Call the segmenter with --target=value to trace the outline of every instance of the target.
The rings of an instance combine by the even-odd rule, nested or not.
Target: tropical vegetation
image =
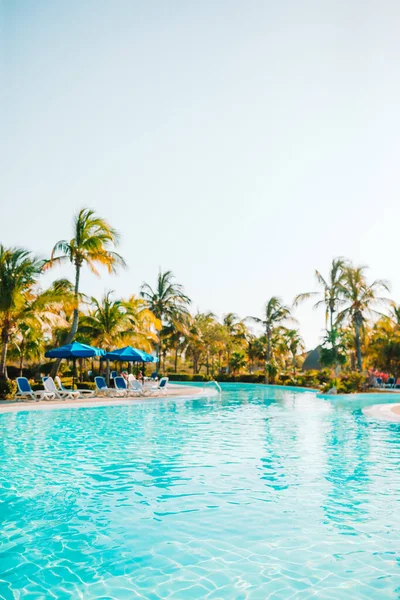
[[[74,217],[72,239],[58,241],[46,257],[39,257],[25,248],[10,248],[0,245],[0,331],[1,335],[0,378],[4,389],[11,387],[5,383],[22,372],[34,377],[44,372],[57,371],[59,364],[46,362],[44,354],[47,349],[70,342],[74,339],[109,350],[129,344],[159,357],[158,369],[176,379],[205,379],[236,380],[322,387],[326,389],[334,385],[340,391],[362,388],[370,372],[382,371],[396,379],[400,376],[400,306],[387,298],[390,284],[383,280],[369,281],[366,267],[355,265],[343,257],[334,258],[326,276],[315,270],[317,289],[299,294],[289,303],[275,295],[268,298],[258,315],[241,317],[230,311],[218,318],[213,312],[191,311],[192,303],[183,286],[171,271],[160,269],[154,285],[146,281],[126,298],[120,298],[114,291],[105,291],[103,298],[96,298],[81,289],[81,272],[85,266],[98,276],[102,266],[111,274],[126,266],[125,261],[115,250],[119,241],[119,235],[109,222],[90,209],[84,208]],[[313,299],[316,308],[323,307],[325,316],[320,345],[317,350],[319,364],[317,370],[305,371],[308,356],[295,316],[297,305]],[[62,264],[73,264],[75,280],[57,279],[47,288],[42,288],[42,273]]]

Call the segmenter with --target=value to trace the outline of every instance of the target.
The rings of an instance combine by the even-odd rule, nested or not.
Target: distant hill
[[[302,366],[302,370],[306,371],[307,370],[321,370],[322,368],[320,361],[320,345],[314,349],[308,352],[306,355],[304,362]]]

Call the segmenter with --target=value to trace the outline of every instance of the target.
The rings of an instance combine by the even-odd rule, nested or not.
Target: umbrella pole
[[[72,388],[74,391],[75,387],[75,381],[76,365],[76,359],[74,356],[73,361],[73,377]]]

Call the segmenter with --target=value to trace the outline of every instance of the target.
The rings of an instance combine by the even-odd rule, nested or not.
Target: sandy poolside
[[[118,397],[100,397],[82,398],[74,400],[42,400],[36,401],[24,400],[0,400],[0,413],[6,413],[22,411],[43,410],[69,408],[75,408],[94,407],[114,405],[128,405],[136,402],[140,402],[157,399],[182,398],[211,396],[216,394],[215,390],[209,388],[198,387],[187,385],[168,384],[168,386],[165,394],[150,395],[124,398]]]
[[[366,416],[382,420],[400,423],[400,402],[395,404],[378,404],[363,408],[363,412]]]

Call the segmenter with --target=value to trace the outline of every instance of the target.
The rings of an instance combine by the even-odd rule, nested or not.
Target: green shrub
[[[239,381],[243,383],[263,383],[265,378],[266,377],[262,374],[244,374],[237,377],[237,381]]]
[[[17,385],[16,381],[9,379],[0,379],[0,398],[3,399],[12,399],[14,398],[17,391]]]
[[[309,370],[302,373],[297,377],[298,381],[298,385],[302,386],[303,387],[308,387],[315,388],[319,387],[320,382],[318,377],[319,373],[319,371],[313,370]]]
[[[300,383],[298,383],[297,379],[294,377],[287,377],[282,385],[294,387],[299,386],[297,387],[302,387]]]
[[[365,375],[361,373],[356,372],[352,372],[347,374],[343,374],[340,379],[340,385],[339,383],[340,388],[343,388],[344,393],[351,393],[358,392],[362,391],[365,385],[366,379]]]
[[[197,374],[192,376],[192,381],[196,382],[200,382],[210,380],[210,378],[206,376],[199,374]]]
[[[167,375],[171,381],[189,381],[191,380],[191,376],[190,374],[180,373],[176,373],[168,372]]]

